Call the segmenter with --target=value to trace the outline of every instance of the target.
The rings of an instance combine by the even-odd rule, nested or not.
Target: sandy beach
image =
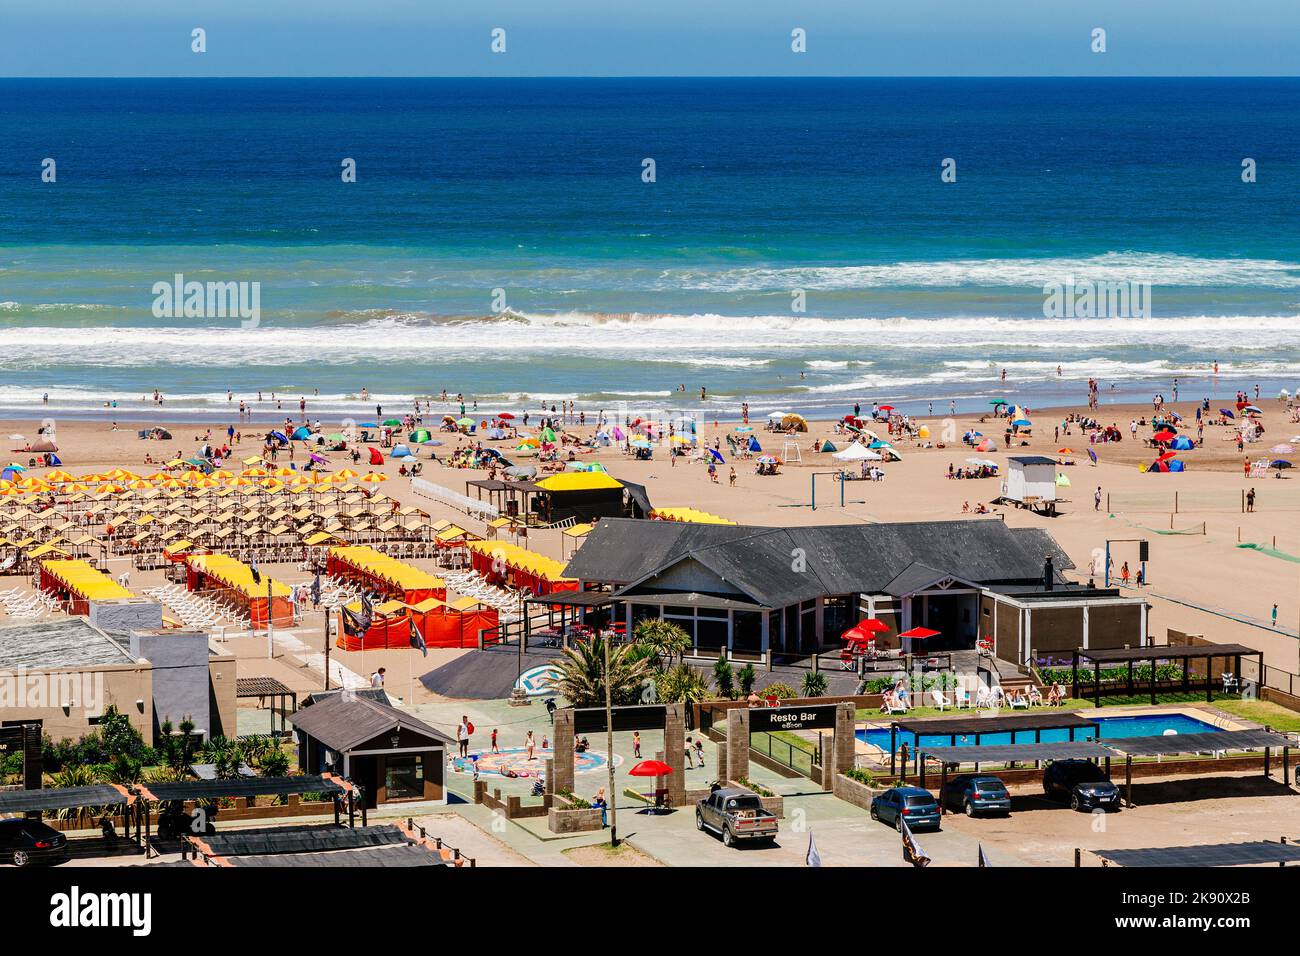
[[[808,431],[790,435],[754,428],[763,450],[787,460],[776,476],[757,476],[752,460],[731,458],[723,438],[738,423],[704,422],[699,437],[710,445],[720,440],[726,459],[712,482],[704,463],[668,456],[666,446],[656,448],[650,461],[633,460],[617,445],[581,454],[580,461],[600,461],[613,476],[644,484],[655,507],[693,507],[745,524],[776,526],[949,519],[994,520],[1049,529],[1075,562],[1074,578],[1084,582],[1111,539],[1114,569],[1127,560],[1137,570],[1137,538],[1151,541],[1146,595],[1151,604],[1150,632],[1160,643],[1169,627],[1261,648],[1269,665],[1296,672],[1300,647],[1296,637],[1300,568],[1300,536],[1300,485],[1288,473],[1269,469],[1265,477],[1245,477],[1230,427],[1206,426],[1203,447],[1185,453],[1186,473],[1149,475],[1138,469],[1157,453],[1128,437],[1130,421],[1151,418],[1151,405],[1105,405],[1094,417],[1121,430],[1124,441],[1091,446],[1077,424],[1054,432],[1070,414],[1089,416],[1086,406],[1032,410],[1036,426],[1011,449],[979,454],[959,440],[968,429],[981,430],[1001,443],[1004,420],[975,415],[913,420],[930,427],[931,441],[897,440],[902,460],[883,464],[884,481],[834,482],[832,474],[843,466],[818,449],[827,438],[843,447],[849,439],[827,421],[810,422]],[[118,467],[154,471],[148,463],[190,456],[207,436],[207,426],[152,420],[128,423],[58,422],[57,438],[64,469],[78,475]],[[993,502],[1001,493],[1001,478],[950,480],[949,465],[960,470],[971,457],[1004,462],[1009,454],[1047,455],[1066,463],[1060,470],[1071,480],[1056,518]],[[434,651],[426,661],[395,650],[352,655],[336,650],[334,660],[362,675],[385,661],[416,698],[426,694],[414,678],[460,651]],[[292,653],[272,663],[265,660],[265,641],[253,636],[233,642],[248,653],[240,675],[269,672],[307,689],[318,682]],[[1267,448],[1300,432],[1285,404],[1263,400],[1264,435],[1247,453],[1251,459],[1271,457]],[[384,492],[483,534],[483,522],[413,496],[395,461],[387,459],[379,469],[391,476]],[[484,470],[443,467],[426,460],[422,478],[463,493],[466,481],[487,476]],[[531,532],[528,547],[557,559],[572,552],[558,531]],[[245,425],[234,459],[260,454],[265,426]],[[307,621],[295,638],[313,649],[321,645],[320,624]],[[0,424],[7,434],[34,436],[37,422],[11,419]],[[173,441],[139,440],[137,430],[161,425],[172,430]],[[443,433],[440,459],[471,439]],[[273,572],[286,581],[303,580],[306,574],[283,565]],[[346,453],[329,453],[332,468],[352,464]],[[1254,513],[1244,513],[1244,493],[1256,489]],[[596,429],[574,424],[564,430],[586,438]],[[1174,408],[1190,420],[1196,406],[1184,402]],[[512,441],[489,442],[510,457]],[[211,441],[224,442],[225,429],[212,428]],[[812,483],[816,482],[817,508],[809,506]],[[1272,603],[1278,604],[1278,628],[1271,624]],[[1263,545],[1278,555],[1240,546]],[[1100,487],[1103,501],[1094,508],[1094,492]],[[1095,466],[1088,458],[1089,446],[1098,454]],[[972,513],[983,502],[990,514]]]

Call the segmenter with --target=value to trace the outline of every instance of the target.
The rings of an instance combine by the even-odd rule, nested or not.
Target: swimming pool
[[[1106,739],[1164,735],[1168,730],[1180,734],[1217,732],[1221,729],[1179,711],[1165,714],[1092,718],[1097,726],[1096,733],[1087,728],[1075,728],[1075,740]],[[1031,743],[1035,741],[1035,730],[1024,730],[1014,733],[1009,732],[980,734],[980,745],[991,745],[1017,743]],[[878,747],[885,752],[889,752],[891,735],[889,728],[858,729],[856,735],[858,739]],[[1040,731],[1042,742],[1056,742],[1070,740],[1070,732],[1066,729],[1049,729]],[[951,746],[955,743],[949,735],[921,735],[920,745],[925,746]],[[917,745],[916,735],[899,731],[896,739],[898,743],[905,741],[914,749]],[[955,746],[974,746],[974,735],[956,737]]]

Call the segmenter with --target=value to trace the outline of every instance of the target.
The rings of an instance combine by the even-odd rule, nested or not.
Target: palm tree
[[[605,639],[597,635],[566,650],[558,663],[559,674],[552,682],[552,687],[574,707],[603,706],[606,698]],[[608,655],[609,665],[608,671],[610,694],[615,705],[636,703],[639,699],[643,682],[651,672],[650,661],[644,658],[636,659],[632,645],[610,646]]]
[[[709,699],[711,695],[708,678],[700,671],[684,662],[671,667],[657,675],[656,688],[658,701],[662,703],[681,703],[689,705]]]
[[[664,619],[656,618],[646,618],[637,623],[634,629],[634,640],[653,649],[661,659],[665,658],[670,666],[675,656],[682,655],[691,645],[690,635],[680,626]],[[663,670],[664,665],[661,661],[659,670]]]
[[[801,690],[804,697],[811,698],[825,695],[828,685],[827,676],[819,671],[809,671],[803,677]]]

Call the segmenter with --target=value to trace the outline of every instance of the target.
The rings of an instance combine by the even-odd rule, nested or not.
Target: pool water
[[[1183,713],[1174,713],[1134,716],[1092,718],[1097,726],[1096,731],[1086,728],[1075,728],[1074,740],[1109,739],[1164,735],[1168,730],[1180,734],[1217,732],[1219,728]],[[980,734],[980,745],[991,745],[1035,742],[1035,730],[1023,730],[1015,733],[1008,732]],[[890,747],[890,729],[858,729],[856,735],[858,739],[888,752]],[[1069,729],[1049,729],[1040,731],[1041,742],[1056,742],[1070,740]],[[924,746],[953,746],[950,735],[921,735],[920,744]],[[916,735],[899,731],[896,739],[898,743],[905,741],[914,749],[917,744]],[[975,746],[975,735],[959,736],[955,740],[955,746]]]

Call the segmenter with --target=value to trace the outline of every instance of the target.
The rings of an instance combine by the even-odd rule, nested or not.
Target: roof
[[[109,785],[88,786],[0,792],[0,813],[21,813],[92,807],[112,806],[129,802],[127,795],[117,788]]]
[[[207,855],[235,856],[314,852],[407,844],[412,842],[395,824],[353,828],[334,826],[286,826],[240,831],[226,831],[192,840],[201,852]]]
[[[81,560],[60,559],[43,561],[41,565],[43,571],[61,583],[74,593],[88,600],[105,600],[134,598],[134,594],[118,584],[113,579],[85,561]]]
[[[1124,648],[1078,649],[1079,656],[1097,663],[1160,659],[1204,658],[1208,655],[1216,656],[1257,655],[1263,653],[1257,649],[1239,644],[1215,644],[1196,646],[1150,645],[1134,648]]]
[[[895,721],[893,725],[904,732],[928,735],[969,735],[1030,730],[1079,728],[1097,729],[1097,723],[1074,712],[1054,712],[1041,712],[989,717],[921,718]]]
[[[336,752],[345,753],[382,734],[399,729],[410,730],[446,745],[455,743],[449,735],[394,707],[363,697],[348,695],[338,695],[295,713],[291,718],[294,726]]]
[[[565,472],[542,479],[536,482],[537,487],[552,493],[622,489],[623,484],[605,472]]]
[[[278,679],[271,677],[262,676],[260,677],[236,678],[236,698],[242,698],[280,696],[296,696],[294,691]]]
[[[322,776],[306,775],[292,775],[279,777],[240,777],[227,779],[201,780],[140,784],[136,786],[144,799],[157,801],[172,800],[196,800],[310,793],[338,793],[344,790],[339,784]]]
[[[952,577],[934,568],[918,563],[913,563],[885,586],[884,593],[896,597],[903,597],[927,589],[936,584]],[[969,585],[974,582],[961,582]]]
[[[1010,456],[1007,461],[1017,463],[1023,465],[1050,465],[1054,466],[1058,463],[1053,459],[1045,456]]]
[[[445,866],[445,861],[434,850],[421,846],[402,845],[387,847],[371,847],[360,849],[329,852],[312,852],[293,854],[238,856],[221,859],[235,867],[385,867]]]
[[[1297,747],[1297,742],[1284,735],[1261,729],[1122,738],[1106,742],[1111,750],[1131,756],[1171,756],[1181,754],[1263,748]]]
[[[921,753],[945,763],[994,763],[1018,761],[1083,759],[1112,757],[1115,753],[1100,744],[1090,741],[1062,741],[1064,742],[1030,743],[1008,745],[919,747]]]
[[[679,606],[701,607],[722,610],[740,610],[744,611],[763,610],[764,606],[756,603],[697,592],[677,592],[630,591],[622,592],[615,596],[616,600],[628,600],[634,603],[650,603]]]
[[[34,622],[0,626],[0,669],[27,671],[129,664],[137,662],[127,649],[80,617],[40,619]]]
[[[1275,865],[1281,863],[1300,863],[1300,844],[1261,841],[1246,843],[1201,845],[1173,847],[1093,850],[1097,856],[1125,867],[1219,867],[1249,865]]]
[[[953,521],[776,528],[603,518],[565,568],[567,577],[620,584],[637,583],[653,587],[653,577],[687,558],[695,560],[757,603],[775,608],[825,595],[880,593],[913,564],[924,565],[943,575],[971,582],[1041,581],[1045,555],[1051,554],[1057,572],[1074,566],[1047,533],[1021,534],[999,521]],[[791,573],[791,554],[806,555],[806,573]]]

